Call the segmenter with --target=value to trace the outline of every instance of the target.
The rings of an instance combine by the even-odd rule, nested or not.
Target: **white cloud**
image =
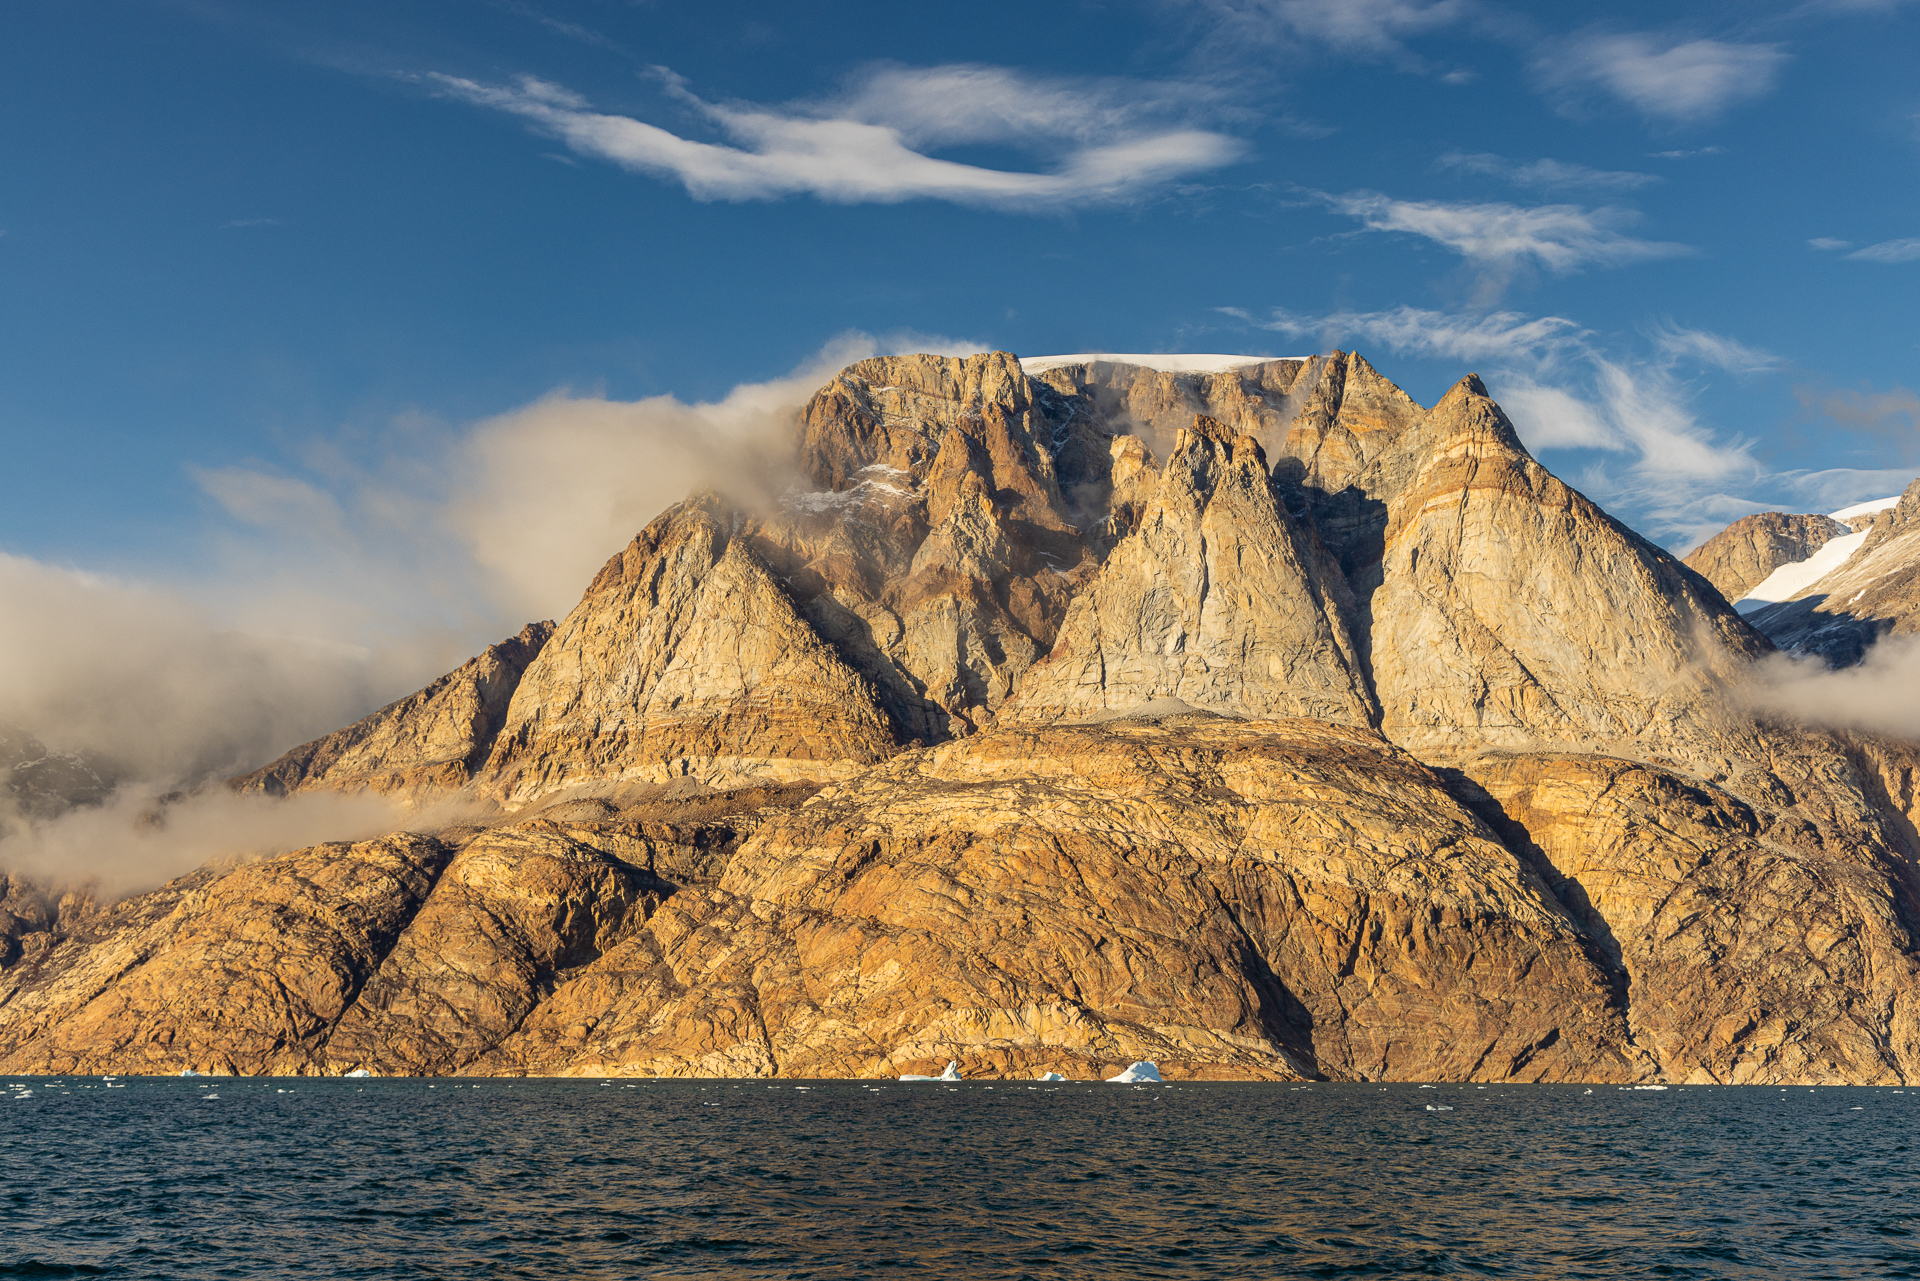
[[[1852,242],[1841,239],[1827,237],[1812,238],[1807,242],[1812,247],[1825,251],[1837,251],[1851,247]]]
[[[1573,321],[1559,317],[1530,317],[1511,311],[1461,314],[1402,306],[1388,311],[1310,316],[1275,308],[1264,321],[1236,309],[1221,309],[1256,326],[1296,338],[1321,338],[1330,346],[1355,338],[1385,346],[1395,351],[1464,362],[1495,360],[1545,368],[1565,352],[1584,350],[1586,333]]]
[[[1638,189],[1664,180],[1655,175],[1629,171],[1605,171],[1578,164],[1546,158],[1524,164],[1519,164],[1492,153],[1464,153],[1455,151],[1442,155],[1436,161],[1437,167],[1490,176],[1517,186],[1546,190],[1596,189],[1624,191]]]
[[[1405,39],[1454,25],[1470,17],[1477,9],[1472,0],[1171,0],[1204,13],[1214,26],[1214,50],[1238,52],[1249,46],[1299,49],[1316,46],[1359,59],[1390,62],[1408,71],[1430,71],[1426,62],[1409,51]],[[1442,78],[1454,84],[1473,73],[1456,71]]]
[[[1862,248],[1846,255],[1850,259],[1886,263],[1902,263],[1920,260],[1920,238],[1906,238],[1882,242]]]
[[[1368,230],[1416,235],[1447,247],[1476,265],[1506,272],[1533,264],[1556,274],[1567,274],[1588,265],[1613,266],[1692,253],[1685,245],[1636,239],[1618,230],[1640,220],[1636,211],[1611,206],[1592,208],[1569,204],[1524,207],[1502,202],[1478,203],[1398,200],[1375,192],[1360,191],[1337,195],[1316,194],[1335,210],[1361,221]]]
[[[979,345],[909,334],[886,342],[858,334],[842,337],[786,377],[740,385],[715,403],[690,403],[664,396],[629,402],[563,391],[461,430],[408,418],[371,437],[349,432],[313,443],[293,476],[237,466],[189,468],[221,517],[200,567],[168,582],[128,580],[0,553],[0,725],[18,725],[54,749],[101,756],[112,778],[160,792],[242,772],[415,689],[531,620],[563,616],[601,565],[665,508],[699,486],[715,486],[749,503],[788,483],[798,409],[837,368],[883,350],[976,351]]]
[[[1707,331],[1680,327],[1668,322],[1652,329],[1649,335],[1662,355],[1675,358],[1684,357],[1734,373],[1755,373],[1777,368],[1781,362],[1777,357],[1728,337]]]
[[[1920,636],[1887,636],[1871,647],[1860,665],[1835,671],[1818,660],[1772,656],[1759,668],[1745,693],[1750,701],[1763,710],[1822,725],[1890,734],[1909,739],[1920,738]]]
[[[1788,55],[1778,44],[1752,44],[1703,39],[1681,41],[1648,33],[1588,32],[1545,47],[1536,57],[1533,70],[1544,87],[1571,108],[1585,90],[1599,88],[1650,116],[1674,122],[1692,122],[1710,119],[1734,104],[1770,93]]]
[[[440,74],[426,78],[450,96],[519,116],[580,154],[681,183],[695,199],[745,201],[808,195],[838,203],[889,203],[926,198],[1001,210],[1026,211],[1135,201],[1174,180],[1230,164],[1244,154],[1244,144],[1223,134],[1176,123],[1205,104],[1209,93],[1193,86],[1038,79],[990,66],[945,66],[919,70],[881,68],[838,99],[776,107],[706,102],[664,71],[670,93],[730,140],[726,143],[697,141],[634,118],[594,111],[579,94],[529,76],[509,85],[490,85]],[[962,144],[1000,144],[1037,153],[1047,165],[1040,172],[999,169],[938,158],[930,150]]]

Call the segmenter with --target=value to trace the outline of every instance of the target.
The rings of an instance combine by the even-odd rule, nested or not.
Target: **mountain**
[[[797,415],[790,490],[770,504],[699,492],[660,515],[602,570],[564,620],[534,625],[420,692],[233,782],[248,791],[375,790],[462,822],[202,870],[116,904],[14,894],[0,973],[0,1063],[6,1070],[864,1076],[935,1070],[954,1058],[969,1075],[1100,1074],[1149,1058],[1169,1077],[1880,1083],[1920,1077],[1920,746],[1753,719],[1729,693],[1774,646],[1702,575],[1640,538],[1538,464],[1475,376],[1422,408],[1353,352],[1221,362],[908,356],[862,361],[838,373]],[[1905,537],[1905,502],[1868,536],[1880,556]]]
[[[1842,561],[1775,603],[1768,604],[1747,616],[1784,650],[1818,656],[1836,668],[1859,662],[1877,638],[1920,632],[1920,480],[1913,482],[1897,502],[1879,511],[1854,535],[1860,542]]]
[[[1739,519],[1686,556],[1683,562],[1707,578],[1728,601],[1739,601],[1782,566],[1804,562],[1833,539],[1852,533],[1848,526],[1829,516],[1763,512]]]

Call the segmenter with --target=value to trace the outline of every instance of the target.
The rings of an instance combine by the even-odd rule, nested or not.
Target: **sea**
[[[0,1077],[0,1277],[259,1278],[1148,1278],[1152,1277],[1887,1278],[1920,1276],[1920,1091],[1904,1089],[1310,1084],[382,1079]]]

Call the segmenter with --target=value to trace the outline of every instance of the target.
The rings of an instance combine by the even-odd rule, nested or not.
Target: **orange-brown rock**
[[[1290,517],[1275,494],[1264,453],[1252,436],[1235,436],[1212,419],[1198,418],[1194,429],[1178,432],[1163,478],[1134,531],[1113,548],[1095,580],[1076,598],[1048,661],[1029,672],[1010,713],[1021,720],[1056,720],[1124,710],[1167,698],[1210,711],[1261,718],[1299,715],[1365,727],[1377,717],[1349,625],[1352,603],[1345,581],[1310,527],[1303,528]]]
[[[307,1073],[317,1070],[324,1043],[424,901],[449,852],[438,840],[402,834],[368,842],[318,846],[264,862],[203,870],[85,921],[81,929],[47,942],[0,973],[0,1061],[9,1071],[40,1073]]]
[[[1618,975],[1633,1045],[1653,1058],[1666,1080],[1701,1083],[1800,1081],[1898,1085],[1920,1072],[1920,967],[1913,930],[1920,916],[1909,855],[1863,815],[1837,830],[1798,811],[1749,804],[1718,788],[1643,764],[1592,756],[1533,755],[1476,757],[1462,768],[1487,791],[1537,860],[1548,881],[1601,946]]]
[[[702,493],[666,512],[610,563],[552,635],[530,632],[414,696],[239,781],[262,790],[338,787],[495,801],[485,823],[213,867],[118,904],[0,884],[0,1066],[15,1071],[146,1070],[891,1075],[960,1063],[969,1074],[1092,1074],[1151,1058],[1170,1076],[1519,1080],[1912,1081],[1919,1077],[1920,746],[1758,721],[1726,693],[1770,647],[1705,579],[1620,525],[1533,460],[1474,377],[1423,410],[1353,353],[1189,376],[1094,360],[1027,378],[1012,355],[886,357],[843,370],[801,413],[797,485],[766,511]],[[1846,584],[1790,605],[1895,618],[1920,521],[1920,487],[1880,521]]]
[[[874,763],[894,750],[893,731],[869,681],[847,665],[801,616],[793,601],[745,539],[737,537],[734,511],[711,494],[672,508],[608,563],[522,676],[486,764],[480,791],[510,805],[521,805],[572,785],[697,779],[707,782],[835,777]]]
[[[266,766],[230,781],[235,790],[281,796],[312,788],[346,791],[366,790],[405,797],[433,797],[464,786],[484,762],[505,719],[510,700],[524,672],[553,632],[553,622],[534,623],[421,690],[385,707],[353,725],[296,748]]]

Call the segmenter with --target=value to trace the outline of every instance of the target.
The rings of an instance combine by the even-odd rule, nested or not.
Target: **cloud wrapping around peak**
[[[1594,89],[1605,91],[1649,116],[1680,124],[1710,119],[1734,104],[1768,94],[1789,56],[1781,45],[1699,39],[1678,41],[1648,33],[1612,33],[1591,31],[1542,47],[1532,67],[1543,89],[1560,100],[1563,110],[1577,111],[1584,94]]]
[[[1206,105],[1210,94],[1195,86],[1036,79],[1000,68],[964,65],[922,69],[884,68],[871,73],[840,98],[776,107],[708,102],[696,96],[672,72],[659,71],[671,95],[729,139],[727,144],[694,140],[632,117],[598,112],[579,94],[530,76],[503,86],[438,74],[424,78],[448,96],[518,116],[565,143],[575,153],[681,183],[696,200],[753,201],[804,195],[839,203],[893,203],[924,198],[1013,212],[1135,202],[1176,180],[1231,164],[1245,153],[1244,143],[1222,133],[1175,123]],[[1038,153],[1053,163],[1041,172],[997,169],[929,155],[934,147],[999,144]]]

